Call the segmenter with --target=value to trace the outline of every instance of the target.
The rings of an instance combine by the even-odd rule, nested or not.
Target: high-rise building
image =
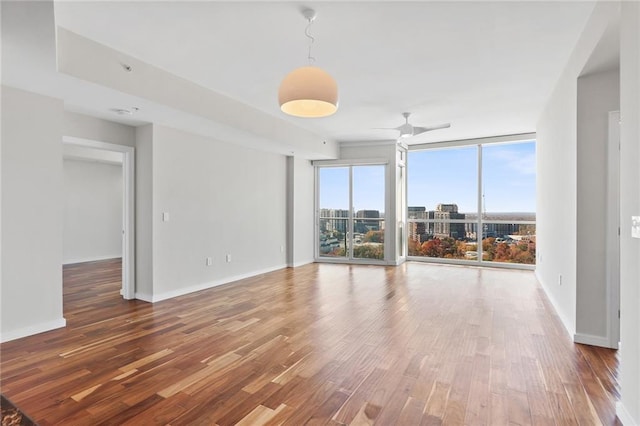
[[[458,239],[459,238],[466,238],[465,223],[451,223],[449,220],[465,219],[465,214],[461,213],[458,213],[458,208],[457,204],[447,204],[439,203],[433,213],[434,213],[435,224],[434,237],[439,238],[449,237]]]
[[[422,219],[426,218],[425,213],[427,208],[423,207],[413,206],[409,206],[408,209],[408,219]]]
[[[458,208],[457,204],[449,204],[439,203],[436,207],[436,211],[441,212],[457,213],[458,212]]]
[[[358,210],[355,215],[354,232],[363,233],[370,231],[376,231],[380,230],[381,223],[380,218],[380,212],[377,210]],[[376,219],[374,220],[361,220],[363,219]]]
[[[411,240],[421,243],[429,239],[433,238],[434,232],[434,223],[425,221],[428,219],[434,219],[434,211],[426,211],[426,207],[410,206],[408,209],[408,219],[426,220],[422,221],[408,222],[408,235]]]
[[[320,209],[320,232],[333,232],[335,231],[345,233],[347,232],[347,226],[349,214],[349,210],[335,209]]]

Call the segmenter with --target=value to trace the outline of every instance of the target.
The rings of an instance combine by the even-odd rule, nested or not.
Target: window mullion
[[[483,199],[482,166],[482,146],[480,143],[477,147],[477,219],[477,233],[476,231],[477,243],[478,263],[482,263],[483,255],[483,249],[482,245],[483,235],[483,220],[482,216],[483,208]]]
[[[353,214],[354,216],[353,199],[353,166],[349,166],[349,211],[348,218],[349,216],[348,227],[348,234],[347,243],[349,248],[348,251],[348,257],[351,261],[353,258],[353,239],[354,221]]]

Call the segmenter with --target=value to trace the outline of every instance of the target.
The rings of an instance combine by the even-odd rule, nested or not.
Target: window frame
[[[383,166],[384,185],[385,215],[387,209],[389,192],[388,183],[386,178],[389,165],[388,159],[374,158],[370,159],[320,160],[313,161],[314,169],[314,178],[315,182],[314,189],[315,194],[314,199],[314,259],[316,262],[333,263],[368,264],[387,265],[389,256],[386,242],[389,238],[389,224],[385,222],[384,235],[385,244],[383,246],[384,254],[382,259],[362,258],[357,258],[353,256],[353,232],[350,233],[348,252],[344,257],[337,257],[321,256],[320,251],[320,219],[332,219],[320,216],[321,209],[320,202],[320,169],[325,168],[349,168],[349,177],[348,181],[349,189],[349,200],[347,224],[347,229],[353,229],[355,221],[364,219],[355,217],[353,209],[353,168],[360,166]],[[387,222],[387,218],[367,219]]]
[[[473,146],[477,146],[477,211],[475,220],[459,219],[410,219],[407,206],[407,228],[412,223],[422,223],[429,224],[444,223],[449,224],[462,223],[466,224],[475,223],[476,227],[476,239],[477,255],[475,260],[438,258],[439,257],[415,256],[409,255],[408,248],[409,238],[406,239],[406,246],[407,260],[434,263],[497,267],[511,269],[518,269],[535,270],[536,264],[511,263],[483,260],[483,253],[482,246],[483,234],[482,230],[485,224],[497,224],[504,223],[509,224],[536,225],[536,221],[518,220],[509,221],[499,220],[484,220],[482,211],[483,205],[483,146],[503,144],[537,143],[535,133],[495,137],[410,145],[407,154],[407,174],[411,169],[410,156],[411,152],[447,149],[463,148]],[[408,195],[409,187],[409,181],[408,176],[406,180]]]

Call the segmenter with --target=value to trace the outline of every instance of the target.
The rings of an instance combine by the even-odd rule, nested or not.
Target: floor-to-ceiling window
[[[487,261],[523,264],[536,264],[536,227],[535,223],[536,179],[535,142],[514,144],[492,144],[482,146],[482,217],[483,260]]]
[[[408,255],[435,258],[458,259],[473,258],[477,252],[474,241],[467,232],[475,223],[473,215],[477,213],[477,181],[478,177],[477,146],[452,149],[440,149],[409,152],[408,165]]]
[[[468,263],[495,262],[525,265],[535,265],[535,141],[513,143],[496,143],[409,151],[408,160],[408,254],[414,258],[431,259]]]
[[[318,169],[318,190],[319,207],[319,257],[347,257],[349,250],[348,238],[350,202],[350,167],[323,167]]]
[[[374,165],[325,166],[317,168],[318,217],[317,242],[318,258],[353,259],[384,259],[384,247],[385,225],[384,217],[385,195],[385,165]]]

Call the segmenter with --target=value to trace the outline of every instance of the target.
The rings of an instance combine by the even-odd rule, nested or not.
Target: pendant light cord
[[[308,60],[310,65],[314,63],[316,58],[312,56],[311,52],[312,46],[315,40],[315,39],[309,32],[309,30],[312,24],[313,20],[313,19],[309,18],[308,20],[308,24],[305,29],[305,34],[308,39],[309,39],[308,50]]]

